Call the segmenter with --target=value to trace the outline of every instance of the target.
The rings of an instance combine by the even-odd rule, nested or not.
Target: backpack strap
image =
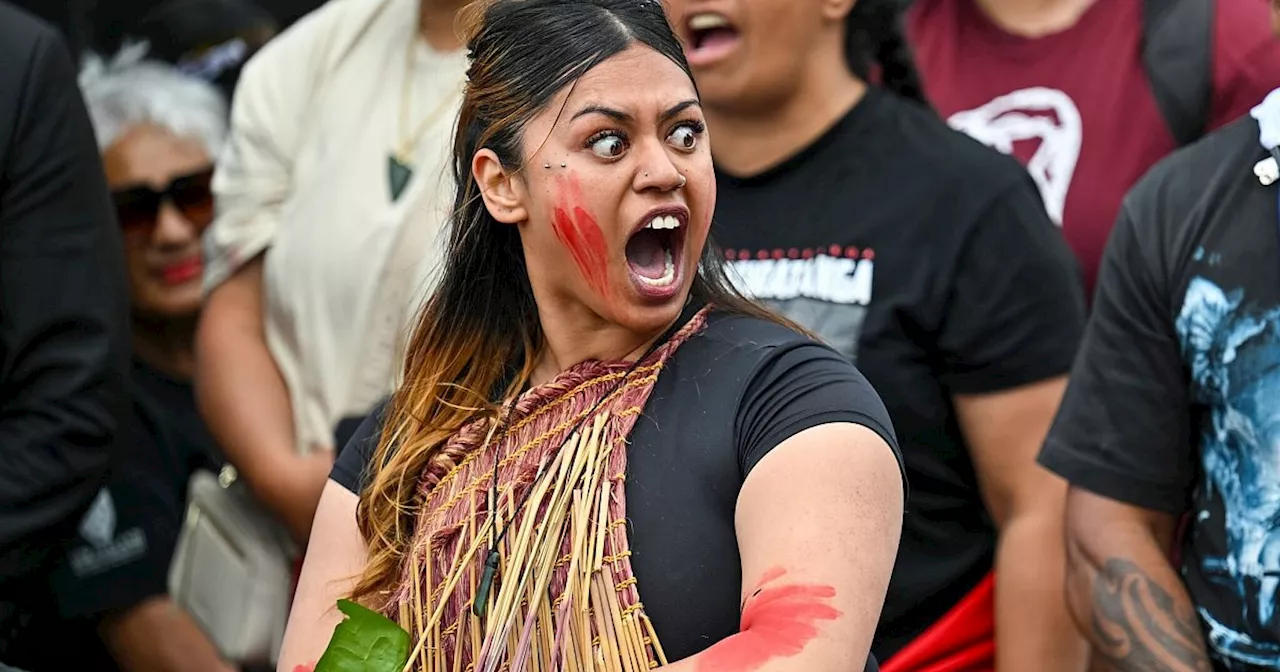
[[[1212,42],[1216,0],[1143,0],[1144,26],[1142,57],[1153,94],[1169,129],[1180,147],[1193,142],[1206,133],[1212,99]]]

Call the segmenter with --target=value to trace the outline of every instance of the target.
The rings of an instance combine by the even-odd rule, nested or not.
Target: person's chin
[[[690,289],[687,280],[672,289],[670,293],[660,297],[631,290],[625,300],[616,303],[615,320],[630,332],[655,335],[665,330],[679,317],[687,302]]]
[[[177,321],[194,318],[199,313],[202,298],[199,280],[176,286],[165,286],[155,288],[144,297],[135,297],[135,304],[137,312],[152,319]]]
[[[658,305],[649,304],[645,305],[630,304],[614,315],[617,323],[631,333],[651,338],[659,335],[663,332],[678,318],[683,307],[683,302],[678,303],[674,301]]]

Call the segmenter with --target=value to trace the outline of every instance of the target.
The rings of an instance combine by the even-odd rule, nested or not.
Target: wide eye
[[[686,152],[692,152],[697,146],[698,139],[700,134],[700,129],[691,125],[685,124],[675,127],[668,137],[668,142],[674,147]]]
[[[599,136],[591,141],[590,146],[591,151],[602,158],[611,159],[617,158],[625,152],[626,146],[624,139],[614,134],[608,134]]]

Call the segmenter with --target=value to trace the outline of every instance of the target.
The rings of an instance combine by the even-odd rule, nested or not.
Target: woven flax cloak
[[[419,485],[424,501],[398,589],[383,612],[406,628],[415,643],[409,669],[425,672],[535,672],[599,670],[637,672],[668,662],[644,609],[632,569],[626,523],[625,485],[628,437],[662,369],[679,346],[704,327],[706,307],[629,373],[626,362],[587,361],[521,396],[512,411],[507,431],[494,432],[496,419],[471,422],[449,440],[449,448],[464,448],[467,456],[439,479],[427,475]],[[500,563],[483,620],[471,612],[492,539],[510,524],[510,528],[499,545]],[[500,459],[496,508],[490,505],[494,459]],[[526,493],[529,501],[515,512]]]

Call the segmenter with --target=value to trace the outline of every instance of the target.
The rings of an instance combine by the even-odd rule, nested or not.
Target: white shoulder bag
[[[186,515],[169,574],[169,588],[172,599],[194,618],[227,661],[243,665],[276,664],[293,594],[293,559],[297,554],[296,546],[280,523],[251,495],[246,484],[236,480],[234,469],[228,465],[217,475],[200,469],[190,479]]]

